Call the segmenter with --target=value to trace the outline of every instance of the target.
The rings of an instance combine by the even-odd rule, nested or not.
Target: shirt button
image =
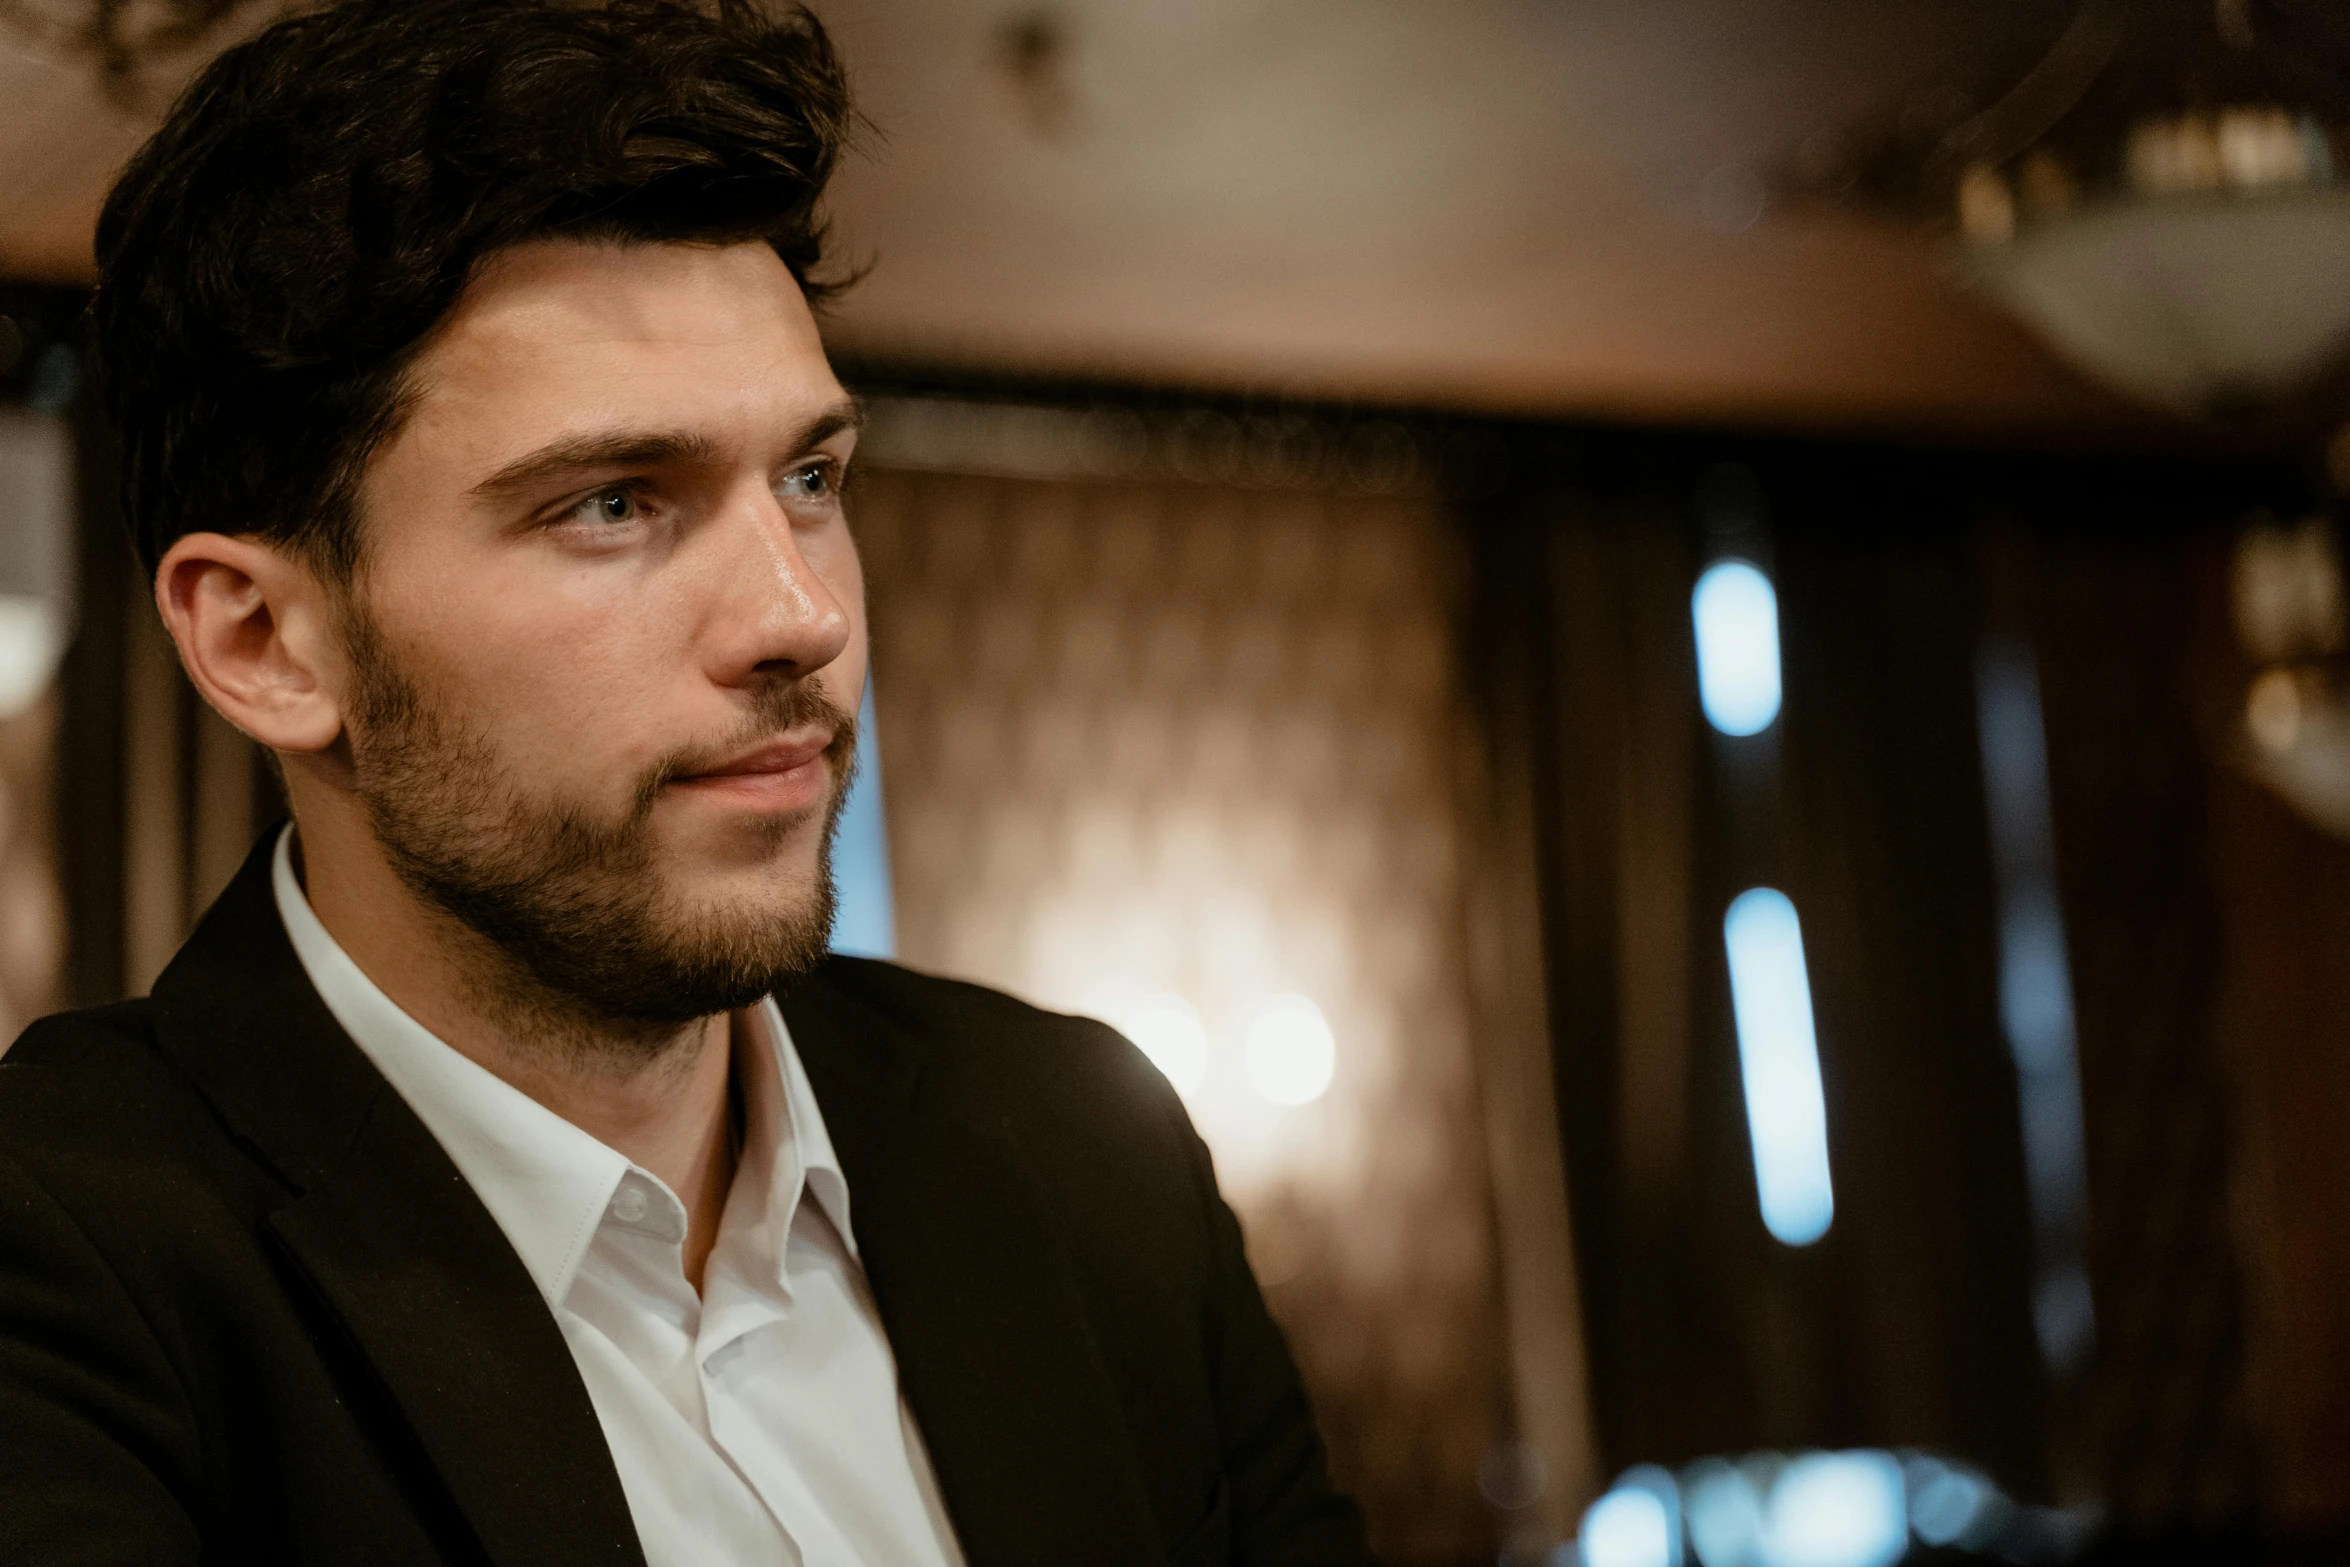
[[[642,1190],[634,1186],[624,1186],[613,1199],[611,1209],[613,1216],[623,1223],[633,1224],[642,1220],[648,1211],[648,1199]]]

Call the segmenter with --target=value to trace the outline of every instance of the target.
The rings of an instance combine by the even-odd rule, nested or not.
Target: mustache
[[[737,731],[718,739],[694,743],[669,753],[647,770],[636,791],[638,814],[648,814],[661,790],[675,779],[707,772],[794,729],[829,727],[833,735],[823,754],[836,782],[836,796],[845,793],[854,769],[859,726],[856,712],[839,705],[808,676],[788,681],[775,681],[753,689],[751,710]]]

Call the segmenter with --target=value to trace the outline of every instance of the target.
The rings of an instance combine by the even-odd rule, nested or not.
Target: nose
[[[761,485],[728,506],[724,525],[710,531],[716,547],[706,564],[716,595],[715,611],[706,623],[706,653],[712,677],[723,686],[740,686],[777,678],[801,678],[831,664],[848,648],[854,629],[849,603],[853,581],[831,581],[811,560],[799,528],[783,504]],[[845,537],[818,553],[826,561],[849,550]]]

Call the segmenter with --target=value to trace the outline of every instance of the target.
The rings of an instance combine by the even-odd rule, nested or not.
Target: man
[[[1145,1061],[1105,1028],[880,964],[827,957],[829,831],[845,785],[866,658],[861,579],[841,500],[858,428],[809,313],[822,274],[817,200],[852,118],[841,73],[816,23],[727,0],[379,0],[285,21],[210,67],[123,176],[101,218],[95,348],[126,449],[126,505],[161,611],[197,689],[280,762],[294,824],[266,839],[146,999],[36,1024],[0,1063],[0,1558],[10,1562],[1084,1564],[1364,1562],[1358,1516],[1330,1487],[1303,1393],[1181,1107]]]

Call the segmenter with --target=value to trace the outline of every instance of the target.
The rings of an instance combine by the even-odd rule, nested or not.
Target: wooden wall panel
[[[1451,569],[1440,519],[1426,499],[1165,482],[1025,480],[882,472],[861,474],[850,498],[871,585],[875,680],[902,957],[917,966],[986,981],[1052,1006],[1105,1013],[1162,991],[1184,996],[1204,1017],[1215,1051],[1190,1104],[1248,1229],[1252,1254],[1311,1384],[1342,1478],[1364,1498],[1386,1556],[1397,1563],[1490,1560],[1504,1522],[1479,1493],[1478,1469],[1508,1433],[1508,1367],[1475,1071],[1453,771],[1462,736],[1451,677]],[[1328,1015],[1338,1043],[1337,1076],[1320,1102],[1281,1111],[1253,1097],[1241,1076],[1238,1045],[1254,1007],[1289,990],[1310,994]]]

